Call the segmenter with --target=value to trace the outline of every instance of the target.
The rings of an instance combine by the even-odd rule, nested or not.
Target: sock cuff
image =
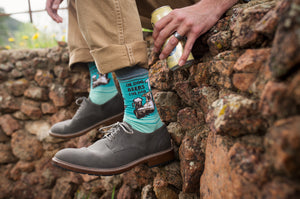
[[[147,75],[148,77],[148,70],[144,68],[137,66],[131,66],[133,67],[128,67],[115,71],[116,76],[118,80],[125,80],[132,79],[136,77],[146,76]]]

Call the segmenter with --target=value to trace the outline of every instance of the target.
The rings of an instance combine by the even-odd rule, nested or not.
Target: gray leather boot
[[[127,123],[124,122],[111,125],[112,126],[107,135],[90,146],[77,149],[71,148],[67,148],[60,151],[52,158],[52,162],[56,165],[72,171],[96,175],[112,175],[121,173],[130,169],[139,164],[145,163],[149,166],[154,166],[169,162],[174,159],[174,153],[169,134],[165,125],[152,133],[142,133],[131,128],[131,126]]]
[[[70,138],[82,135],[92,129],[102,124],[108,125],[113,123],[117,121],[122,121],[124,109],[123,100],[122,96],[118,93],[117,95],[103,105],[98,105],[93,103],[88,99],[84,97],[76,100],[76,103],[81,105],[73,117],[73,118],[68,120],[57,123],[51,127],[49,134],[52,136],[60,138]]]

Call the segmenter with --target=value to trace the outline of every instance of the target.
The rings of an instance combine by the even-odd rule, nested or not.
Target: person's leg
[[[123,122],[112,125],[108,133],[103,139],[99,140],[87,148],[73,149],[64,149],[58,152],[53,159],[53,163],[67,169],[74,171],[99,175],[110,175],[119,173],[129,169],[138,164],[145,163],[152,166],[170,161],[174,158],[174,154],[169,134],[166,127],[161,121],[153,101],[148,75],[148,72],[141,67],[147,67],[147,48],[146,43],[143,39],[142,30],[138,12],[136,6],[135,0],[107,0],[103,1],[93,0],[76,0],[78,12],[79,26],[87,42],[97,66],[100,72],[107,73],[115,70],[121,89],[125,104],[125,114]]]
[[[154,102],[151,90],[150,82],[148,73],[147,69],[136,66],[122,69],[116,71],[116,75],[119,82],[122,93],[124,100],[125,109],[123,121],[131,125],[132,128],[141,132],[147,133],[151,133],[160,128],[163,124],[161,120]]]
[[[116,121],[122,120],[123,113],[124,109],[123,100],[116,87],[111,73],[105,74],[99,73],[91,56],[89,47],[86,42],[86,41],[82,35],[78,25],[77,17],[77,13],[75,5],[75,0],[70,0],[68,7],[69,20],[68,27],[68,41],[70,56],[69,65],[71,70],[83,69],[84,70],[89,70],[90,74],[90,86],[89,99],[81,98],[75,102],[80,106],[73,118],[71,119],[54,124],[51,128],[49,134],[55,137],[64,138],[69,138],[81,135],[87,132],[91,129],[102,124],[110,124]]]
[[[78,26],[77,18],[77,14],[75,6],[75,0],[69,0],[68,3],[68,35],[67,40],[68,38],[69,56],[69,66],[71,70],[75,69],[77,65],[81,65],[77,63],[85,63],[94,62],[93,58],[90,53],[90,50],[85,40],[82,35]],[[82,64],[86,66],[85,70],[87,70],[87,64]]]
[[[90,87],[89,98],[92,102],[96,104],[101,105],[107,102],[112,99],[112,98],[118,94],[118,91],[114,82],[113,78],[112,73],[104,74],[100,73],[97,69],[95,62],[91,62],[88,64],[90,75]]]
[[[79,26],[82,33],[91,51],[90,51],[96,63],[96,65],[99,71],[104,74],[110,72],[126,67],[138,65],[142,67],[148,67],[147,52],[147,45],[143,38],[142,29],[141,24],[136,6],[135,0],[113,0],[109,1],[105,0],[104,1],[90,0],[76,0],[77,13]]]
[[[85,66],[89,69],[90,77],[90,90],[89,97],[92,102],[99,105],[103,104],[114,97],[118,93],[113,80],[111,73],[105,75],[100,73],[97,69],[94,61],[92,56],[91,56],[89,47],[86,41],[83,37],[78,25],[76,5],[75,4],[75,0],[69,0],[68,11],[68,42],[70,54],[69,67],[70,65],[71,71],[75,67],[77,63],[86,63]],[[112,80],[106,84],[104,76],[108,76],[106,77]]]
[[[121,85],[122,93],[125,103],[125,112],[127,112],[124,118],[124,121],[129,122],[135,130],[138,130],[144,132],[152,132],[163,125],[154,104],[153,100],[146,96],[142,96],[145,89],[138,91],[134,97],[134,92],[129,93],[124,88],[122,82],[135,81],[143,82],[144,80],[144,76],[137,77],[136,76],[132,79],[126,77],[134,73],[132,66],[135,66],[135,69],[139,67],[147,67],[147,48],[143,37],[141,24],[135,0],[120,0],[106,1],[84,0],[76,0],[77,13],[79,26],[81,31],[85,38],[93,56],[99,71],[106,72],[116,71],[117,77],[119,73],[118,70],[123,70],[122,75],[125,78],[118,78]],[[153,103],[153,112],[151,107],[144,113],[140,112],[144,109],[133,108],[133,97],[143,99],[142,103],[146,106],[151,103]],[[149,82],[144,84],[147,88],[148,95],[152,97]],[[142,119],[140,118],[144,114],[148,116]],[[121,68],[127,68],[125,71]],[[145,100],[150,100],[149,103]],[[133,119],[133,114],[136,119]]]

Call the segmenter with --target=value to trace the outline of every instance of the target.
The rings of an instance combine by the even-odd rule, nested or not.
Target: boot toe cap
[[[72,120],[68,120],[64,121],[57,123],[52,126],[50,130],[52,132],[50,133],[61,134],[66,134],[66,127],[70,122]]]

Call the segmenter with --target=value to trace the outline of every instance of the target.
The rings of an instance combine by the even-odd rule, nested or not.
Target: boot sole
[[[129,170],[136,166],[140,164],[146,164],[150,167],[153,167],[171,162],[175,157],[173,148],[167,150],[165,150],[158,153],[152,154],[136,160],[125,165],[119,166],[121,167],[109,168],[92,168],[73,164],[57,159],[59,158],[53,157],[52,160],[52,164],[53,164],[62,168],[65,169],[76,172],[81,173],[93,175],[102,175],[107,176],[119,174]]]
[[[105,125],[109,125],[119,121],[122,121],[124,113],[123,112],[121,113],[116,115],[101,121],[87,128],[75,133],[69,134],[65,134],[67,135],[55,133],[50,130],[49,132],[49,136],[50,135],[57,138],[72,138],[80,136],[86,133],[92,129],[98,127],[96,126]]]

